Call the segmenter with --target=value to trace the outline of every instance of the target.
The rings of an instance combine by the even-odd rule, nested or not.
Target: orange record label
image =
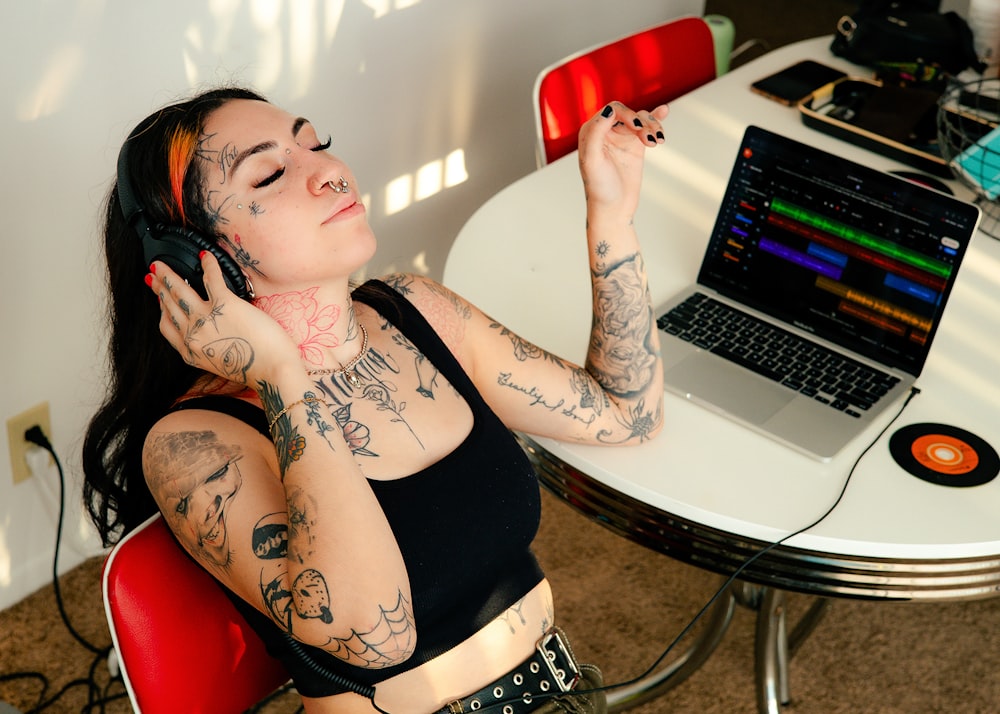
[[[962,440],[942,434],[926,434],[914,440],[911,447],[912,454],[919,464],[938,473],[953,475],[967,474],[979,465],[979,457],[975,449]]]

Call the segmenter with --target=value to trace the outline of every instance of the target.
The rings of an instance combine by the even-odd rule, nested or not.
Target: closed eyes
[[[281,167],[265,178],[253,184],[253,188],[262,188],[270,185],[282,177],[285,171],[285,167]],[[320,152],[328,150],[332,144],[332,135],[324,142],[311,149],[311,151]]]

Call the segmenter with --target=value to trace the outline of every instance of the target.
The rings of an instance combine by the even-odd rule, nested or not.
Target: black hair
[[[87,427],[83,446],[84,502],[105,546],[110,545],[158,510],[143,477],[141,459],[144,439],[155,422],[206,373],[187,365],[159,332],[160,310],[156,299],[142,281],[147,271],[138,234],[124,222],[116,183],[107,196],[103,224],[104,251],[107,265],[109,348],[107,358],[107,396]],[[241,88],[217,88],[165,107],[143,120],[129,136],[129,171],[131,188],[151,224],[183,222],[183,227],[210,237],[218,235],[207,207],[199,161],[192,161],[195,141],[202,136],[204,125],[211,113],[234,98],[267,101],[257,93]],[[187,167],[183,174],[182,206],[176,205],[170,174],[171,152],[177,153],[177,137],[188,137]]]

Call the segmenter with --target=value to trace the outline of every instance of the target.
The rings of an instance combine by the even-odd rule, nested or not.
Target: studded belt
[[[575,687],[580,678],[580,671],[564,633],[558,628],[552,627],[538,643],[534,654],[501,678],[465,698],[451,702],[435,714],[464,714],[488,707],[491,713],[504,714],[527,714],[543,704],[552,695],[569,691]]]

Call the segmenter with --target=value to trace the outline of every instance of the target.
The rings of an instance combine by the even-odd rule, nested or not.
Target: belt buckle
[[[568,646],[558,630],[551,630],[536,645],[536,649],[542,657],[561,692],[566,692],[574,688],[580,679],[580,671]],[[570,672],[559,668],[555,661],[560,652],[570,668]]]

